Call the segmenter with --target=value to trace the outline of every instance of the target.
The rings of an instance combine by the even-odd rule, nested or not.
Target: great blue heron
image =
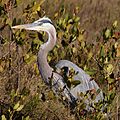
[[[96,82],[93,80],[91,80],[91,77],[87,74],[83,70],[73,63],[67,60],[60,60],[56,66],[56,71],[52,68],[50,66],[47,61],[47,56],[49,51],[51,51],[56,44],[56,30],[52,22],[49,18],[45,17],[44,17],[30,24],[27,24],[14,26],[11,28],[22,29],[39,31],[43,31],[47,32],[48,36],[48,41],[42,45],[41,46],[38,53],[38,67],[43,80],[47,85],[52,86],[52,88],[55,94],[60,95],[66,99],[66,101],[67,101],[73,105],[76,104],[76,100],[78,99],[79,93],[84,92],[82,93],[86,93],[88,91],[93,89],[97,91],[99,89],[100,89]],[[79,81],[81,83],[76,86],[71,88],[70,89],[67,85],[64,79],[64,78],[60,73],[62,68],[65,68],[63,67],[67,68],[67,74],[69,74],[71,68],[72,69],[78,74],[76,74],[73,76],[74,80]],[[95,100],[94,101],[94,102],[98,102],[99,100],[103,100],[103,94],[101,90],[98,95],[97,93]],[[91,100],[86,100],[86,103],[89,103],[90,101]]]

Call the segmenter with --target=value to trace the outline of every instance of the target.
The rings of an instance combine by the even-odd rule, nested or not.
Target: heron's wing
[[[56,66],[56,70],[59,74],[60,73],[62,68],[67,67],[68,67],[68,75],[69,73],[69,72],[71,69],[75,71],[75,73],[73,77],[74,80],[79,80],[81,84],[84,84],[85,86],[84,85],[85,89],[89,90],[90,89],[88,84],[91,78],[90,77],[87,73],[86,75],[86,72],[73,63],[67,60],[61,60],[56,64],[55,68]]]
[[[56,66],[56,70],[59,74],[61,70],[63,67],[68,67],[68,72],[69,74],[69,70],[72,69],[78,74],[75,74],[73,78],[75,80],[79,80],[80,82],[80,84],[73,88],[71,88],[71,92],[77,99],[78,94],[82,92],[84,93],[89,90],[95,89],[97,91],[99,89],[100,89],[96,82],[93,80],[91,81],[90,79],[92,78],[87,74],[86,73],[86,72],[73,63],[67,60],[61,60],[56,64],[55,68]],[[96,96],[96,100],[94,101],[97,101],[103,99],[103,93],[101,92]]]

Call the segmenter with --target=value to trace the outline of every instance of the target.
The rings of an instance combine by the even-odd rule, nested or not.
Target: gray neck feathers
[[[49,84],[49,79],[51,78],[53,69],[50,67],[47,61],[47,58],[48,52],[52,50],[56,43],[56,31],[54,27],[52,25],[52,27],[48,32],[47,30],[48,36],[48,41],[42,45],[41,45],[40,49],[38,53],[38,64],[39,70],[43,80],[44,80],[45,83]]]

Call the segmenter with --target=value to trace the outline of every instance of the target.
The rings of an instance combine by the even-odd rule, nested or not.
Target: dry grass
[[[39,94],[40,93],[45,92],[46,97],[46,101],[44,102],[41,100],[37,100],[39,101],[31,111],[31,112],[27,114],[34,120],[46,120],[44,119],[51,120],[53,119],[58,120],[73,120],[75,119],[73,115],[70,115],[70,111],[61,103],[55,98],[55,99],[52,98],[56,96],[53,96],[50,98],[52,96],[47,93],[50,89],[45,90],[46,87],[42,81],[39,74],[36,71],[37,68],[35,68],[36,64],[36,60],[30,64],[26,64],[23,59],[23,56],[28,52],[27,49],[31,46],[25,46],[27,45],[20,46],[16,45],[16,43],[11,40],[11,41],[6,42],[3,46],[0,42],[0,62],[3,67],[4,71],[3,72],[0,68],[0,102],[3,102],[7,104],[11,103],[11,101],[10,94],[12,89],[16,89],[19,93],[27,92],[25,93],[29,95],[25,98],[25,103],[30,102],[30,99],[34,98],[34,96]],[[65,9],[69,12],[73,9],[75,9],[75,6],[79,6],[80,8],[78,13],[77,13],[80,17],[81,28],[86,30],[85,31],[86,41],[89,43],[93,42],[97,38],[96,37],[105,26],[108,27],[112,24],[114,20],[118,20],[119,22],[120,16],[120,1],[118,0],[83,0],[74,0],[68,1],[70,0],[65,0],[65,4],[62,0],[59,1],[60,4],[53,4],[51,1],[55,2],[55,0],[47,1],[49,0],[46,0],[43,6],[44,10],[48,16],[52,17],[55,13],[60,7],[60,5],[64,4],[67,8]],[[10,19],[14,19],[13,18],[14,15],[17,19],[22,17],[22,9],[26,7],[27,5],[31,0],[24,2],[22,0],[21,4],[10,13]],[[116,105],[114,109],[113,110],[113,119],[119,120],[118,115],[115,115],[120,112],[118,106],[120,106],[119,102],[120,98],[120,94],[117,95],[113,105],[115,104]],[[10,38],[10,32],[9,34],[10,29],[6,27],[4,31],[0,31],[0,35],[7,39]],[[23,113],[27,111],[29,107],[26,106],[24,111],[23,112]],[[116,72],[117,74],[119,71],[119,67]],[[31,43],[32,40],[28,41],[27,42]],[[25,36],[28,36],[27,32]],[[51,6],[51,2],[52,4],[54,6]]]

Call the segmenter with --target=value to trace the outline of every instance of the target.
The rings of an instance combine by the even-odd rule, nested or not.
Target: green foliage
[[[26,98],[26,96],[21,95],[17,93],[17,90],[16,93],[13,89],[11,92],[10,98],[11,96],[10,101],[11,99],[11,104],[1,105],[1,107],[3,110],[1,114],[1,118],[2,120],[6,120],[10,119],[8,120],[18,119],[18,118],[22,120],[30,120],[30,117],[27,115],[24,116],[24,114],[22,114],[22,112],[24,108],[25,104],[23,102]],[[5,108],[3,107],[6,106]]]
[[[48,56],[48,60],[53,67],[60,59],[67,59],[74,62],[79,66],[83,68],[88,74],[95,78],[97,83],[99,83],[102,88],[105,95],[105,99],[104,102],[99,101],[99,102],[92,106],[94,110],[87,112],[85,109],[87,105],[83,102],[91,96],[90,100],[91,99],[94,101],[96,95],[100,93],[100,90],[96,91],[95,90],[87,91],[85,94],[81,93],[79,98],[78,105],[75,109],[74,114],[76,118],[85,120],[86,119],[106,119],[106,113],[109,113],[113,108],[113,104],[116,98],[117,94],[117,89],[118,79],[116,79],[117,68],[119,70],[120,46],[119,44],[120,40],[120,33],[118,29],[118,21],[115,21],[111,27],[103,29],[100,36],[96,38],[95,44],[88,44],[85,38],[85,33],[86,31],[81,28],[80,23],[80,18],[77,14],[79,7],[74,7],[73,11],[68,9],[63,3],[56,0],[55,5],[59,4],[58,9],[52,11],[53,8],[50,5],[47,10],[43,9],[47,3],[43,0],[37,2],[34,0],[30,3],[25,5],[22,11],[22,16],[11,17],[12,10],[15,11],[24,1],[16,0],[13,4],[10,0],[7,2],[0,1],[0,44],[3,48],[2,50],[4,54],[0,59],[0,73],[1,77],[4,81],[8,80],[9,81],[5,86],[8,90],[10,101],[7,105],[4,103],[0,105],[2,112],[0,110],[0,116],[2,120],[12,119],[16,119],[29,120],[33,118],[32,116],[37,107],[40,108],[39,115],[46,119],[48,119],[46,116],[50,117],[52,119],[59,118],[56,114],[55,116],[57,102],[55,97],[51,91],[44,91],[45,95],[43,93],[41,98],[45,97],[45,98],[42,102],[39,98],[39,94],[45,86],[41,87],[43,85],[41,82],[39,89],[37,88],[30,90],[29,85],[34,86],[39,85],[34,83],[28,83],[37,79],[39,79],[39,72],[36,63],[36,56],[40,46],[44,43],[46,38],[46,34],[44,33],[27,32],[24,30],[12,31],[10,27],[14,25],[32,22],[38,18],[48,14],[49,17],[54,21],[57,32],[57,44],[54,49],[50,52]],[[67,84],[69,88],[77,86],[81,82],[73,80],[73,76],[78,73],[76,73],[71,68],[69,76],[64,76]],[[54,108],[51,108],[51,115],[49,109],[47,114],[45,107],[49,101],[56,104],[50,105]],[[17,89],[15,90],[16,86],[8,87],[10,80],[13,81],[12,86],[18,80],[19,78]],[[107,103],[104,113],[100,112],[100,110],[105,103]],[[49,94],[47,99],[46,97],[46,92]],[[6,35],[6,29],[9,31]],[[39,106],[43,104],[43,108]],[[50,106],[48,104],[48,109]],[[24,81],[23,83],[20,81]],[[66,109],[64,113],[65,115]]]

